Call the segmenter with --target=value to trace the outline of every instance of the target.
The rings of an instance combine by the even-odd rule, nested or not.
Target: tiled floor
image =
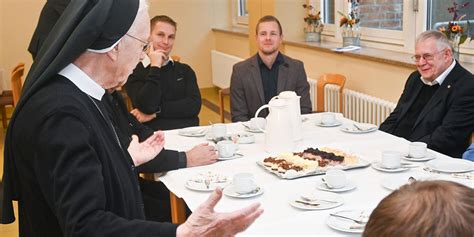
[[[220,117],[218,109],[219,107],[218,88],[206,88],[201,90],[201,95],[204,101],[205,99],[208,103],[204,102],[199,115],[201,125],[208,125],[210,122],[215,123],[220,123]],[[0,236],[5,237],[14,237],[18,236],[18,227],[17,222],[8,225],[4,225],[0,224]],[[3,174],[3,148],[5,131],[3,129],[3,133],[0,137],[0,147],[1,145],[0,154],[0,178]],[[228,96],[225,100],[225,105],[226,111],[229,111],[229,100]],[[227,119],[226,122],[230,122]]]

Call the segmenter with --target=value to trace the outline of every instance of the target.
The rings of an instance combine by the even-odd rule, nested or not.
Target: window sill
[[[414,70],[417,68],[411,59],[411,54],[387,50],[368,47],[363,47],[359,50],[352,51],[348,52],[336,52],[331,49],[341,47],[341,43],[324,41],[322,42],[309,42],[293,40],[284,40],[283,44],[285,45],[304,48],[337,54],[382,63],[398,66],[410,68]],[[216,32],[220,32],[225,33],[248,37],[248,30],[240,28],[232,27],[227,28],[213,28],[212,30]],[[472,73],[474,73],[474,63],[468,62],[461,62],[462,66]],[[383,54],[383,57],[379,56]]]

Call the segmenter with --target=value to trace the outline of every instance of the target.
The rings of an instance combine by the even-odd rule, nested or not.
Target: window
[[[389,1],[385,0],[373,0],[371,1],[359,1],[360,21],[361,28],[362,27],[392,30],[403,30],[403,0],[393,0]]]
[[[427,29],[436,29],[440,25],[446,25],[448,22],[453,20],[453,14],[446,9],[451,6],[452,6],[453,2],[452,0],[435,0],[437,1],[429,0],[427,5],[428,10]],[[461,23],[465,23],[467,19],[474,21],[474,0],[464,0],[462,1],[455,1],[458,3],[469,3],[465,8],[461,9],[460,14],[466,14],[466,16]],[[474,30],[474,29],[471,29],[471,33]]]
[[[235,12],[236,12],[235,23],[238,25],[242,25],[247,26],[248,24],[248,13],[247,0],[234,0],[236,1],[236,5]]]

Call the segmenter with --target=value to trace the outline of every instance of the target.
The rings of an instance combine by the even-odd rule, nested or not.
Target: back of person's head
[[[407,236],[440,237],[470,237],[474,236],[474,190],[470,188],[460,184],[448,181],[418,181],[402,186],[400,189],[395,191],[382,200],[372,213],[364,231],[363,237],[396,237]]]
[[[278,24],[279,32],[280,30],[280,35],[282,35],[282,27],[278,19],[274,16],[270,15],[266,15],[259,19],[259,20],[256,26],[256,34],[258,34],[259,26],[261,23],[268,22],[276,22]]]
[[[416,45],[419,45],[417,44],[422,43],[428,39],[434,39],[436,42],[438,50],[442,50],[446,48],[450,48],[452,51],[451,45],[448,38],[447,38],[445,34],[439,31],[433,30],[429,30],[431,31],[426,31],[420,34],[416,39]]]
[[[160,22],[164,22],[169,24],[172,25],[177,31],[177,23],[170,17],[166,15],[158,15],[154,17],[150,20],[150,25],[151,29],[153,29],[156,23]]]

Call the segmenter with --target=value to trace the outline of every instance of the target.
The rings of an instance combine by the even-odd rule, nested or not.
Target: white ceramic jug
[[[279,95],[272,98],[271,100],[279,99],[281,100],[285,100],[289,106],[289,111],[291,123],[292,131],[292,136],[294,141],[297,141],[302,139],[302,126],[301,117],[300,100],[300,96],[299,96],[293,91],[284,91],[279,94]]]
[[[294,148],[294,143],[292,133],[292,127],[288,125],[292,122],[290,120],[289,105],[285,100],[281,100],[272,100],[266,105],[261,106],[256,112],[255,116],[256,118],[262,109],[269,108],[269,113],[266,119],[266,125],[265,129],[257,128],[265,133],[265,145],[264,147],[265,151],[272,153],[292,152]]]

